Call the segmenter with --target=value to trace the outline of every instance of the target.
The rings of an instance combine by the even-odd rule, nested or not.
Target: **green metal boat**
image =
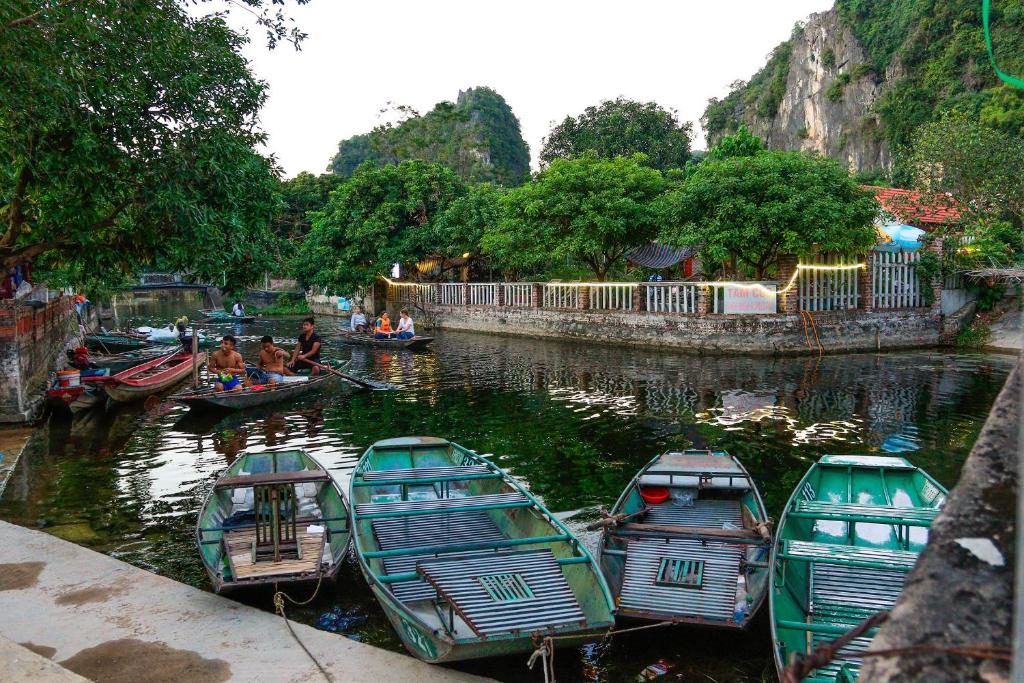
[[[145,348],[151,345],[143,338],[129,335],[107,334],[88,334],[84,336],[84,343],[86,347],[92,350],[99,350],[105,353],[117,353]]]
[[[283,585],[335,577],[346,552],[350,536],[347,508],[341,493],[331,476],[317,461],[303,451],[243,453],[218,479],[200,512],[196,532],[196,539],[202,560],[216,592],[227,589],[267,584]]]
[[[891,609],[902,591],[904,580],[928,540],[928,529],[946,500],[946,490],[928,474],[902,457],[851,455],[825,455],[810,468],[791,495],[781,519],[771,558],[770,609],[775,658],[779,676],[794,655],[806,655],[821,642],[831,641],[879,611]],[[875,632],[870,631],[839,651],[831,663],[815,671],[803,680],[815,683],[848,683],[856,680],[861,666],[860,653],[867,649]]]
[[[602,636],[613,624],[613,605],[609,590],[593,558],[565,526],[551,515],[535,497],[487,459],[442,438],[406,437],[377,442],[364,453],[350,479],[350,497],[356,553],[363,574],[405,646],[416,657],[433,663],[534,651],[541,637],[558,636],[553,645],[567,648]]]
[[[605,526],[600,553],[600,565],[616,600],[617,616],[652,621],[668,621],[734,629],[745,629],[765,599],[768,583],[768,557],[771,545],[769,522],[758,488],[740,462],[724,451],[689,450],[664,453],[651,460],[629,483],[606,518],[591,527]]]

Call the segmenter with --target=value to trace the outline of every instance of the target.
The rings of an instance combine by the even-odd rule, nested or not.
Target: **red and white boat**
[[[152,359],[122,371],[112,376],[103,386],[105,393],[113,402],[127,402],[141,400],[170,388],[188,377],[192,370],[193,358],[190,353],[173,353]],[[206,362],[206,352],[199,352],[196,361],[200,365]]]

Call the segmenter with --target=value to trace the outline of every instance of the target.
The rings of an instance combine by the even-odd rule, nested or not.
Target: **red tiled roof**
[[[962,214],[957,202],[948,194],[925,194],[919,191],[871,186],[862,186],[866,189],[872,191],[884,210],[893,215],[903,223],[925,228],[935,225],[952,223],[960,219]]]

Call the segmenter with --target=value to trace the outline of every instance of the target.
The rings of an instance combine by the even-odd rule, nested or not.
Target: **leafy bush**
[[[875,65],[871,63],[862,63],[855,65],[851,72],[853,80],[858,80],[876,72]]]
[[[845,86],[851,81],[851,77],[849,73],[843,72],[836,77],[825,90],[824,94],[827,99],[832,102],[837,102],[842,99]]]
[[[979,350],[987,345],[991,336],[991,330],[985,323],[977,320],[960,330],[957,334],[955,340],[957,346],[963,349]]]
[[[834,50],[830,46],[823,51],[822,56],[822,63],[825,68],[831,70],[835,68],[836,64],[835,58],[835,54]]]

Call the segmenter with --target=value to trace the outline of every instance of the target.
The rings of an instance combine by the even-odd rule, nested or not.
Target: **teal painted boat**
[[[201,557],[215,591],[267,584],[283,585],[335,578],[346,552],[350,536],[347,508],[341,493],[331,476],[317,461],[303,451],[243,453],[218,479],[200,512],[196,532],[196,539]]]
[[[599,562],[615,599],[618,617],[655,621],[667,621],[733,629],[745,628],[763,603],[768,587],[768,558],[771,546],[770,524],[758,488],[741,463],[724,451],[689,450],[668,452],[653,458],[629,483],[606,518],[592,527],[604,526]]]
[[[793,655],[806,655],[821,642],[831,641],[879,611],[891,609],[901,593],[905,578],[928,540],[928,529],[946,501],[947,491],[927,473],[901,457],[850,455],[825,455],[811,467],[795,489],[782,516],[771,558],[770,612],[775,661],[780,676]],[[860,653],[868,648],[875,631],[869,631],[838,652],[832,663],[815,671],[803,680],[815,683],[848,683],[856,680],[861,664]]]
[[[576,537],[533,496],[490,461],[454,443],[433,437],[404,437],[377,442],[364,453],[350,479],[350,497],[356,553],[363,574],[406,648],[416,657],[429,662],[443,662],[534,651],[543,636],[560,636],[552,644],[566,648],[601,637],[613,624],[613,602],[597,564]]]
[[[255,322],[256,316],[252,315],[236,316],[227,311],[216,309],[201,309],[200,311],[205,317],[207,321],[214,322],[225,322],[246,323]]]
[[[89,334],[84,336],[84,343],[86,347],[92,350],[98,350],[108,353],[116,353],[141,349],[150,345],[144,338],[128,335],[106,334]]]

